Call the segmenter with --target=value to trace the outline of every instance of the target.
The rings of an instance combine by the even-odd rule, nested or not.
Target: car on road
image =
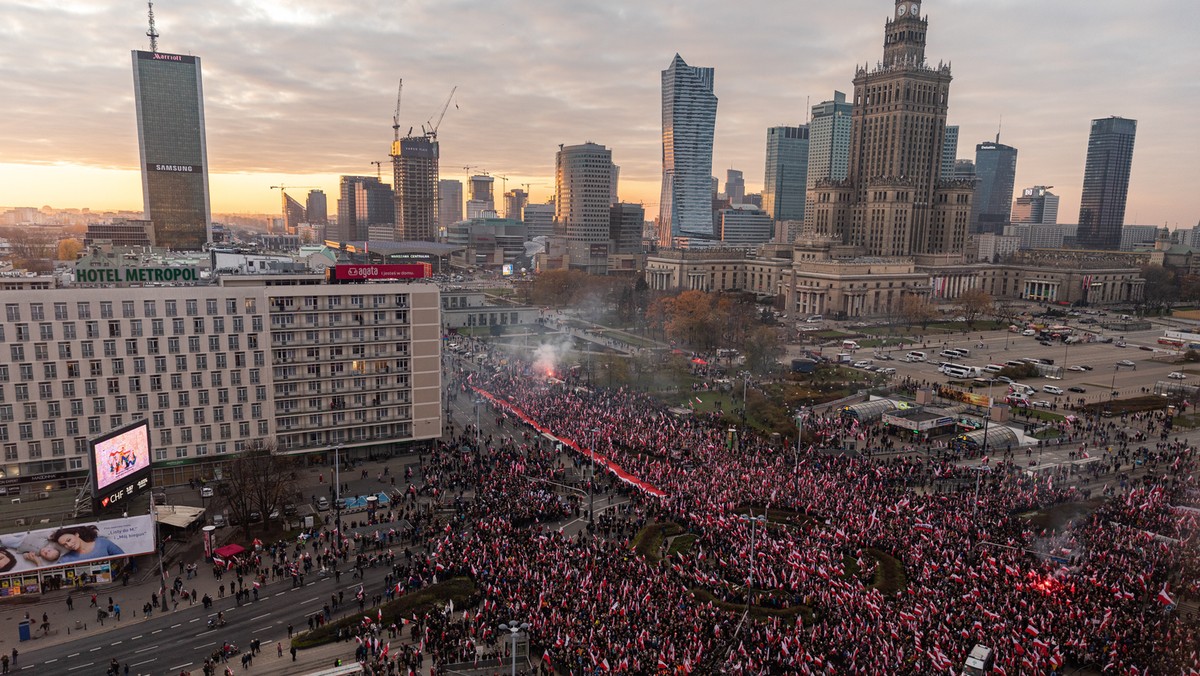
[[[1069,366],[1067,370],[1077,372],[1082,372],[1086,370],[1083,366],[1079,365],[1073,365]]]
[[[1033,329],[1026,329],[1021,332],[1021,335],[1026,336],[1032,336],[1036,335],[1037,332]]]
[[[892,356],[886,353],[875,353],[873,356],[875,359],[887,361],[889,360],[893,360]]]
[[[1050,408],[1052,405],[1050,401],[1044,400],[1038,400],[1031,403],[1034,407],[1045,408]]]
[[[318,497],[317,506],[318,511],[328,511],[330,507],[329,500],[323,496],[319,498]]]
[[[1043,339],[1039,339],[1038,343],[1044,346],[1051,346],[1054,344],[1049,340]]]
[[[208,486],[205,486],[200,488],[200,496],[203,498],[212,498],[214,495],[214,491],[212,487]]]
[[[1006,376],[998,376],[995,380],[1008,384],[1013,384],[1014,382],[1012,379]]]
[[[1126,341],[1121,340],[1114,343],[1115,347],[1121,348],[1125,348],[1128,346],[1127,345]]]
[[[1089,365],[1083,364],[1078,367],[1084,371],[1092,371],[1093,367]]]
[[[1125,359],[1127,360],[1121,360],[1115,363],[1117,366],[1126,367],[1134,367],[1137,365],[1131,360]]]
[[[879,373],[890,376],[896,374],[896,369],[891,367],[886,367],[880,368],[878,370]]]
[[[857,361],[852,364],[852,368],[866,369],[872,366],[871,361],[861,360],[862,361]]]
[[[1171,372],[1168,374],[1168,378],[1181,380],[1187,378],[1186,374],[1179,372]]]
[[[1067,388],[1069,392],[1080,393],[1085,393],[1086,389],[1082,387],[1078,386],[1072,386]]]

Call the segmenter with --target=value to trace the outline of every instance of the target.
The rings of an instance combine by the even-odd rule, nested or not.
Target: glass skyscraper
[[[1082,191],[1077,236],[1078,245],[1085,248],[1117,249],[1120,244],[1130,176],[1137,122],[1130,119],[1112,117],[1092,120]]]
[[[211,223],[200,58],[195,56],[133,50],[132,59],[145,217],[151,221],[155,245],[176,250],[201,250],[210,239]]]
[[[806,193],[809,173],[810,151],[810,129],[807,125],[794,127],[783,126],[767,128],[766,160],[762,198],[764,211],[775,221],[804,220]]]
[[[977,143],[975,162],[976,185],[972,205],[971,226],[973,232],[1001,234],[1004,226],[1010,223],[1018,150],[1014,148],[997,142]]]
[[[690,67],[677,53],[669,68],[662,72],[662,118],[663,172],[660,205],[660,244],[669,247],[674,237],[690,237],[713,238],[712,185],[712,160],[717,98],[713,93],[714,68]]]

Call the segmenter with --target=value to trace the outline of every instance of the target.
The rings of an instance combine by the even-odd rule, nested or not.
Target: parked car
[[[871,367],[871,361],[861,360],[863,361],[857,361],[852,364],[852,367],[862,369],[867,369]]]
[[[214,491],[212,487],[208,486],[205,486],[200,488],[200,496],[203,498],[212,498],[214,495]]]
[[[1086,389],[1082,387],[1078,386],[1072,386],[1066,389],[1071,392],[1078,393],[1085,393]]]
[[[330,507],[329,500],[323,496],[319,498],[318,497],[317,506],[318,511],[328,511]]]
[[[1185,374],[1181,372],[1172,372],[1168,374],[1168,378],[1181,380],[1188,378]]]
[[[1052,405],[1050,401],[1044,400],[1038,400],[1033,402],[1033,407],[1046,408],[1050,408]]]
[[[1037,332],[1033,329],[1026,329],[1021,332],[1021,335],[1026,336],[1032,336],[1036,335]]]
[[[1008,384],[1013,384],[1014,382],[1012,379],[1006,376],[998,376],[995,380]]]

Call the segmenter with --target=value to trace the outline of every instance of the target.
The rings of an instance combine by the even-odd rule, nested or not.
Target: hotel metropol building
[[[87,440],[139,418],[150,420],[155,485],[181,484],[195,478],[211,478],[222,459],[258,440],[274,443],[278,453],[301,455],[314,462],[326,462],[337,447],[345,457],[385,456],[441,436],[439,293],[435,284],[415,282],[326,283],[322,275],[281,274],[256,276],[232,275],[194,282],[116,282],[70,283],[50,277],[0,277],[0,355],[0,485],[9,495],[79,486],[88,478]],[[119,269],[104,279],[200,279],[200,274]]]

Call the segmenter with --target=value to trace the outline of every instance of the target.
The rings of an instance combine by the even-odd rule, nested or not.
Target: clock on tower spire
[[[885,41],[884,64],[888,66],[906,65],[918,65],[924,63],[924,50],[927,21],[920,16],[921,9],[919,0],[897,0],[894,18],[888,21],[885,30]]]

